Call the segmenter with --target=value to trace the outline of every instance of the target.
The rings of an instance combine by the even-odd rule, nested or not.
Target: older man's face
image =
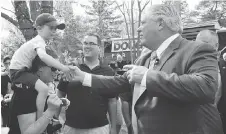
[[[149,14],[145,14],[144,17],[141,22],[141,26],[138,28],[138,32],[140,32],[141,38],[141,44],[146,47],[152,50],[155,50],[156,49],[155,44],[156,46],[156,38],[158,38],[158,29],[159,27],[157,21],[156,21],[150,17],[151,15],[151,13],[147,13]]]
[[[94,36],[87,36],[84,38],[83,45],[83,53],[85,57],[89,57],[98,56],[100,52],[100,50],[98,42],[96,37]]]

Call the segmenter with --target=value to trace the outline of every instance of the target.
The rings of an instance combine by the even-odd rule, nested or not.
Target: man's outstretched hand
[[[130,65],[126,65],[122,68],[129,71],[126,72],[127,79],[128,79],[130,83],[136,83],[141,84],[141,82],[143,78],[144,75],[148,69],[149,68],[147,68],[143,66]]]
[[[80,81],[82,83],[84,79],[85,75],[85,72],[81,71],[77,66],[68,66],[71,71],[70,72],[69,76],[67,76],[67,79],[69,79],[69,81]]]

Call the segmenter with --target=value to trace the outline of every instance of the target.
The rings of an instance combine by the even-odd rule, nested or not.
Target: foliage
[[[103,39],[107,38],[111,38],[120,37],[121,29],[120,31],[119,27],[123,22],[120,15],[115,14],[115,8],[116,8],[113,3],[114,3],[113,1],[103,0],[90,0],[91,5],[82,5],[80,6],[84,7],[86,12],[89,16],[89,24],[90,22],[93,26],[92,30],[91,31],[96,33]]]
[[[226,26],[226,24],[223,22],[226,22],[226,1],[216,1],[208,0],[206,1],[200,1],[196,8],[196,10],[191,13],[191,16],[198,18],[198,21],[202,21],[219,20],[221,23],[222,21],[222,26]]]
[[[89,30],[90,28],[90,26],[87,20],[82,16],[75,16],[73,13],[72,4],[75,2],[71,1],[54,1],[54,11],[56,14],[56,18],[63,21],[66,25],[66,27],[61,34],[58,34],[53,40],[53,44],[52,44],[57,51],[60,56],[60,59],[64,61],[65,62],[70,57],[68,56],[77,57],[79,54],[79,52],[77,51],[81,50],[81,41],[82,39]]]
[[[1,39],[1,57],[4,57],[6,55],[10,55],[12,56],[15,51],[24,43],[25,43],[25,39],[22,34],[20,30],[16,29],[18,30],[8,29],[9,31],[9,35],[6,37]],[[12,23],[11,26],[13,27]]]
[[[180,3],[179,7],[180,9],[180,13],[182,22],[185,24],[190,23],[194,23],[195,21],[192,17],[193,12],[190,12],[189,7],[188,9],[188,4],[186,0],[176,1],[175,3],[175,1],[170,1],[166,0],[162,2],[165,4],[170,4],[174,5],[178,4],[176,2],[181,2]]]

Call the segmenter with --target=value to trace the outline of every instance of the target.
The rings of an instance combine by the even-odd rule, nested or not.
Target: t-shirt
[[[67,110],[66,113],[66,125],[67,125],[74,128],[85,129],[100,127],[101,127],[108,124],[108,120],[106,114],[107,114],[108,106],[108,98],[102,97],[99,93],[95,92],[92,88],[84,86],[79,82],[74,81],[72,82],[63,82],[61,79],[58,86],[59,90],[66,93],[67,97],[70,101],[70,105]],[[79,67],[81,70],[92,74],[103,75],[111,76],[115,74],[114,73],[113,71],[109,66],[100,64],[102,65],[96,67],[91,70],[86,64],[80,64]]]
[[[9,134],[21,134],[17,117],[19,115],[31,113],[33,113],[37,111],[36,104],[36,98],[38,94],[38,92],[34,89],[20,89],[20,91],[15,91],[13,97],[11,98],[13,98],[10,104],[11,109],[10,118],[10,129]]]
[[[6,76],[1,76],[1,92],[2,96],[5,96],[7,92],[8,88],[8,83],[11,83],[10,79],[8,75],[4,75]]]
[[[18,49],[16,51],[12,57],[11,62],[9,68],[10,69],[20,70],[24,68],[24,67],[31,68],[32,64],[32,62],[37,55],[36,49],[39,48],[45,50],[46,44],[44,40],[41,36],[37,35],[36,37],[30,40],[24,44]]]

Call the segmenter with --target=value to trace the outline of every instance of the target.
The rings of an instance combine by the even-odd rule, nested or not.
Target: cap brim
[[[63,23],[62,23],[58,25],[57,28],[58,29],[62,30],[65,29],[66,25]]]
[[[59,23],[55,21],[51,21],[53,22],[46,23],[45,25],[52,26],[57,27],[55,28],[62,30],[66,28],[64,27],[66,27],[64,23]]]

